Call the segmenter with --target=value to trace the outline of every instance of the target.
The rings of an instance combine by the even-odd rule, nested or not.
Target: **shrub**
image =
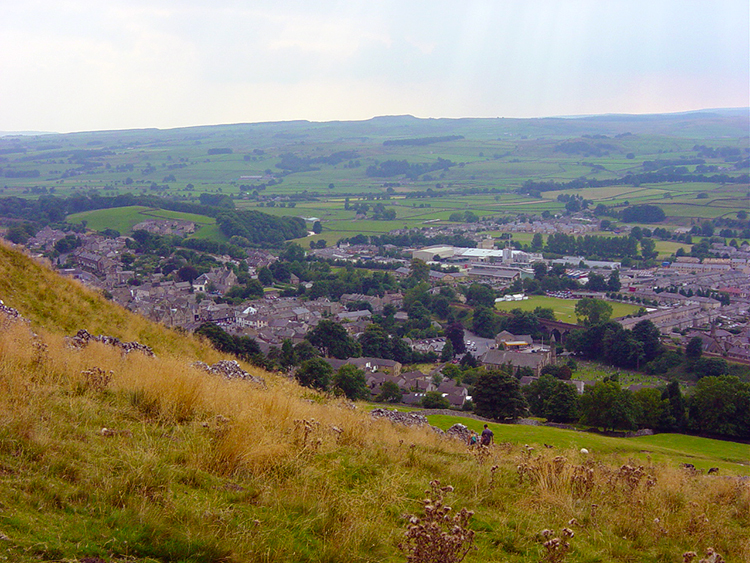
[[[410,515],[405,541],[399,544],[399,548],[407,554],[407,563],[460,563],[473,548],[474,532],[468,528],[468,523],[474,513],[463,508],[453,516],[450,515],[451,507],[444,504],[444,496],[454,489],[450,486],[441,487],[439,481],[435,480],[430,483],[430,490],[424,492],[428,497],[423,501],[425,514],[421,517]]]

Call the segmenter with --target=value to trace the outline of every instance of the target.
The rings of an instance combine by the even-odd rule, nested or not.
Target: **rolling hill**
[[[509,562],[552,560],[548,537],[570,543],[564,561],[676,561],[687,550],[703,553],[711,546],[729,561],[749,560],[750,483],[741,477],[742,445],[725,449],[686,437],[637,442],[555,430],[493,425],[499,442],[488,450],[474,450],[427,427],[406,427],[371,418],[364,408],[302,388],[282,375],[240,366],[265,382],[211,375],[194,363],[228,360],[196,338],[147,322],[6,246],[0,248],[0,402],[0,556],[9,561],[270,562],[405,561],[410,551],[401,551],[411,514],[421,518],[437,506],[421,502],[432,481],[453,487],[441,493],[457,514],[462,507],[474,513],[463,517],[474,536],[466,561]],[[147,345],[155,356],[103,342],[77,343],[69,338],[81,329]],[[688,460],[721,468],[717,476],[679,467]],[[448,427],[454,419],[434,418],[435,426]]]

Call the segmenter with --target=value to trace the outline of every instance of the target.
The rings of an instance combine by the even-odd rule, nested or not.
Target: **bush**
[[[450,408],[450,401],[439,392],[437,391],[431,391],[427,392],[421,402],[423,408],[430,409],[446,409]]]

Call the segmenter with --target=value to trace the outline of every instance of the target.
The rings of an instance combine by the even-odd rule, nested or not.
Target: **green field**
[[[199,238],[205,238],[218,241],[225,241],[226,237],[220,232],[214,218],[201,215],[137,206],[115,208],[90,211],[68,215],[67,223],[76,224],[85,221],[87,228],[99,231],[109,228],[116,230],[123,234],[130,233],[134,225],[147,220],[172,219],[195,222],[197,227],[194,237]]]
[[[590,202],[590,209],[601,203],[618,209],[643,202],[661,206],[668,217],[659,227],[688,226],[708,218],[731,217],[740,209],[749,209],[748,183],[681,181],[543,191],[538,198],[517,193],[525,182],[566,182],[580,178],[615,181],[630,173],[643,173],[647,161],[696,159],[695,145],[737,149],[744,155],[748,150],[746,116],[704,119],[691,115],[678,122],[667,118],[646,123],[638,120],[594,121],[564,120],[419,120],[407,117],[362,122],[246,124],[170,130],[119,131],[84,133],[66,136],[49,135],[12,140],[0,139],[0,149],[11,151],[2,157],[3,177],[0,194],[27,199],[48,196],[108,197],[125,194],[170,197],[195,203],[203,193],[231,196],[238,209],[256,209],[273,215],[319,217],[323,223],[323,237],[330,243],[358,233],[377,234],[396,229],[424,227],[434,221],[446,221],[454,211],[471,211],[483,219],[566,212],[557,196],[574,194]],[[103,210],[70,216],[72,223],[86,220],[94,230],[110,227],[124,232],[153,213],[140,209],[119,212]],[[412,166],[431,166],[441,158],[452,162],[450,166],[425,172],[379,176],[371,171],[387,160],[405,161]],[[347,197],[353,203],[383,204],[397,213],[394,221],[357,220],[353,210],[344,208]],[[387,141],[443,134],[461,136],[444,142],[409,145],[383,144]],[[572,153],[561,150],[563,143],[594,145],[606,137],[607,151]],[[704,158],[706,165],[719,167],[723,174],[735,177],[746,172],[718,158]],[[211,219],[195,218],[203,226],[195,236],[223,240]],[[69,151],[92,153],[81,162],[63,158]],[[674,249],[660,244],[660,256],[669,256]],[[289,154],[298,160],[298,165],[284,166]],[[212,154],[217,147],[232,151],[227,154]],[[159,216],[185,218],[165,212]]]
[[[646,460],[649,456],[655,461],[664,461],[678,465],[682,463],[691,463],[700,469],[706,470],[712,467],[719,467],[722,472],[750,475],[750,445],[677,434],[660,434],[635,438],[616,438],[593,433],[540,426],[504,424],[490,424],[496,443],[529,444],[541,449],[544,443],[560,449],[588,449],[593,456],[615,453],[632,456],[637,459]],[[443,415],[428,415],[428,421],[433,425],[445,430],[454,424],[460,423],[480,433],[484,422],[466,417]]]
[[[501,311],[510,311],[514,309],[520,309],[523,311],[532,311],[537,307],[550,308],[554,311],[556,319],[564,322],[573,323],[577,323],[577,319],[575,313],[575,307],[578,300],[572,299],[562,299],[545,296],[529,296],[528,300],[503,302],[496,303],[495,308]],[[613,309],[612,318],[622,317],[637,312],[640,308],[640,306],[608,301]]]

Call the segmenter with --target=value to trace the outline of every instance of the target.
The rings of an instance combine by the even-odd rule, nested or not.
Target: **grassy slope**
[[[675,461],[680,460],[684,463],[692,463],[698,468],[707,470],[711,467],[718,467],[722,470],[750,476],[750,448],[745,444],[674,434],[662,434],[625,440],[592,433],[536,426],[493,424],[492,428],[497,442],[507,442],[518,445],[529,444],[547,444],[564,449],[576,449],[585,448],[592,452],[607,453],[618,453],[645,460],[647,456],[664,461]],[[429,415],[430,424],[446,429],[458,421],[476,431],[481,431],[483,423],[475,419],[438,415]]]
[[[634,484],[616,469],[634,455],[633,442],[541,429],[493,425],[499,442],[510,441],[506,429],[526,444],[542,441],[560,446],[552,450],[541,447],[530,457],[516,444],[497,446],[485,458],[427,430],[408,429],[370,420],[363,411],[300,388],[283,377],[265,373],[267,390],[242,381],[219,380],[189,367],[196,357],[211,362],[221,357],[198,341],[139,319],[72,282],[63,280],[7,247],[0,247],[0,298],[30,319],[36,338],[23,323],[0,323],[0,531],[7,540],[0,543],[0,557],[19,562],[46,560],[80,561],[85,557],[147,561],[280,561],[297,562],[404,561],[396,546],[403,536],[403,513],[420,512],[420,500],[431,478],[455,486],[450,504],[475,510],[476,549],[467,562],[538,562],[543,552],[537,534],[546,527],[559,531],[574,517],[576,534],[568,561],[673,561],[685,550],[715,547],[730,561],[747,560],[750,548],[744,540],[750,515],[750,492],[745,481],[687,474],[676,467],[687,451],[705,450],[703,461],[730,473],[730,462],[743,456],[694,445],[693,439],[664,444],[643,439],[640,448],[654,451],[653,462],[644,462],[644,471],[657,480],[651,487],[645,477]],[[98,343],[74,352],[61,337],[83,327],[154,346],[158,356],[124,355]],[[594,440],[590,467],[577,451],[581,440]],[[84,373],[96,366],[109,376],[100,379]]]
[[[150,208],[142,206],[129,206],[126,207],[96,210],[83,212],[69,215],[66,219],[67,223],[75,224],[85,220],[89,229],[100,231],[110,227],[124,234],[130,233],[134,225],[147,220],[174,219],[195,222],[197,227],[194,237],[215,240],[224,242],[226,238],[219,230],[214,218],[202,215]]]

